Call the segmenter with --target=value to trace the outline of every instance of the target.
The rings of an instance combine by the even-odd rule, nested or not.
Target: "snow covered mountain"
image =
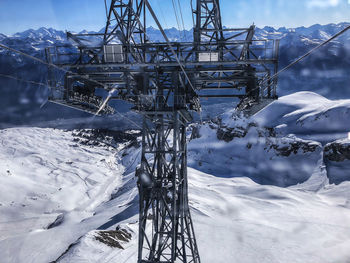
[[[349,47],[350,31],[337,39],[285,73],[280,76],[279,81],[278,94],[281,96],[304,90],[313,91],[330,99],[350,98],[350,89],[346,88],[350,85],[349,75],[350,63]],[[0,77],[0,89],[3,94],[0,98],[0,102],[5,110],[0,112],[0,122],[6,127],[10,126],[60,118],[64,118],[68,115],[75,117],[86,117],[86,115],[70,110],[67,114],[67,109],[57,110],[57,106],[47,105],[45,110],[40,110],[40,106],[44,103],[47,97],[47,89],[28,84],[24,84],[17,81]],[[280,54],[280,69],[315,46],[346,27],[350,23],[339,23],[341,24],[316,25],[291,29],[283,28],[276,29],[271,27],[257,28],[255,39],[261,39],[268,38],[281,39]],[[36,30],[31,29],[11,36],[0,35],[0,42],[8,46],[16,48],[32,55],[44,58],[44,47],[58,45],[69,45],[64,32],[50,28],[40,28]],[[0,73],[14,75],[19,78],[28,79],[39,82],[46,82],[46,68],[25,59],[16,55],[8,55],[7,51],[0,49]],[[171,41],[192,41],[192,29],[181,33],[175,28],[165,30]],[[158,29],[150,27],[147,32],[152,41],[164,41]]]
[[[1,41],[7,37],[6,35],[0,33],[0,41]]]
[[[350,172],[350,140],[346,138],[350,128],[348,120],[350,108],[350,100],[332,101],[311,92],[301,92],[283,97],[248,119],[238,115],[232,110],[207,123],[194,125],[188,135],[189,191],[193,220],[202,262],[285,263],[348,263],[350,258]],[[1,263],[42,262],[136,262],[138,210],[138,195],[134,173],[140,158],[140,138],[136,131],[125,132],[106,130],[65,131],[56,129],[30,128],[13,128],[0,131],[0,253]]]
[[[223,177],[246,176],[260,184],[269,184],[284,187],[306,182],[314,174],[320,174],[326,162],[327,169],[332,170],[335,165],[334,159],[342,164],[342,170],[332,172],[333,179],[330,181],[339,183],[345,180],[350,180],[350,173],[345,169],[350,167],[347,163],[349,153],[341,147],[347,149],[348,145],[339,141],[333,157],[330,149],[333,141],[347,138],[350,130],[349,116],[350,112],[350,100],[344,100],[332,101],[312,92],[301,92],[282,97],[248,119],[236,114],[235,110],[231,110],[222,115],[214,122],[210,122],[204,125],[194,125],[192,129],[193,140],[189,146],[189,165],[203,172]],[[321,187],[327,178],[318,178]],[[332,143],[326,146],[326,155],[323,146],[328,143]],[[279,175],[271,178],[271,173]]]

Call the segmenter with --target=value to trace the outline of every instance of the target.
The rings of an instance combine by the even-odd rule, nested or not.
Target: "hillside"
[[[244,263],[258,262],[349,263],[350,230],[348,224],[350,217],[350,142],[344,132],[348,127],[348,116],[349,100],[333,101],[311,92],[302,92],[283,97],[248,119],[238,115],[232,109],[211,122],[191,126],[188,149],[190,203],[200,254],[204,263],[238,261]],[[134,172],[139,162],[140,153],[139,134],[134,131],[123,132],[103,130],[66,131],[55,129],[31,128],[13,128],[0,131],[0,140],[2,144],[0,151],[0,252],[3,263],[33,262],[131,262],[136,260],[138,221],[138,194]],[[309,127],[323,127],[321,135],[316,130]]]

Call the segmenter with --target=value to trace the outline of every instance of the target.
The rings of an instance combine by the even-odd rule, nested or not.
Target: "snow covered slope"
[[[298,92],[281,98],[273,102],[265,108],[250,118],[246,118],[239,115],[233,110],[228,111],[224,114],[220,115],[215,122],[210,122],[204,125],[194,125],[192,131],[192,140],[189,146],[189,165],[203,172],[223,177],[239,177],[246,176],[261,184],[268,184],[285,187],[305,182],[312,177],[317,177],[318,186],[313,185],[313,187],[322,187],[330,178],[332,183],[339,183],[350,179],[349,167],[350,153],[349,144],[342,140],[334,142],[336,140],[347,138],[350,127],[349,119],[350,113],[350,100],[341,100],[333,101],[311,92]],[[329,177],[321,172],[325,164]],[[335,147],[333,151],[336,156],[332,156],[331,150]],[[328,143],[332,144],[324,147]]]
[[[311,135],[323,134],[342,133],[343,138],[347,136],[347,134],[350,130],[350,124],[349,120],[350,112],[350,100],[329,100],[318,94],[304,91],[285,96],[274,102],[256,114],[253,119],[262,126],[264,126],[276,128],[276,131],[286,134],[291,133]]]
[[[192,126],[191,140],[188,149],[190,206],[202,262],[282,263],[350,263],[350,211],[349,140],[332,140],[346,128],[348,101],[330,101],[316,94],[303,92],[285,97],[273,103],[249,120],[230,111],[220,116],[215,122]],[[134,172],[140,157],[140,144],[134,133],[119,133],[112,138],[110,132],[96,131],[100,136],[92,137],[87,133],[38,128],[18,128],[0,130],[0,263],[55,262],[65,263],[78,262],[118,262],[122,263],[137,262],[138,194]],[[323,128],[323,134],[316,135],[313,126]],[[108,136],[103,143],[99,142],[102,136]],[[301,139],[300,135],[311,137]]]
[[[221,125],[210,124],[201,127],[199,131],[199,138],[193,140],[189,145],[189,165],[201,171],[223,177],[240,177],[244,176],[249,177],[257,183],[275,185],[284,187],[304,182],[311,177],[312,173],[319,168],[319,162],[322,158],[322,147],[318,142],[302,140],[293,136],[283,137],[272,136],[265,130],[255,126],[241,127],[236,127],[232,129],[223,128]]]
[[[350,195],[343,192],[350,189],[350,183],[343,184],[341,188],[330,186],[318,193],[267,186],[258,185],[247,178],[236,178],[232,179],[220,178],[189,169],[190,202],[196,235],[201,256],[201,263],[225,263],[229,262],[252,263],[316,263],[348,263],[350,258],[350,230],[348,224],[350,217]],[[109,262],[128,263],[137,262],[137,226],[135,222],[136,217],[122,221],[121,228],[129,231],[133,237],[127,242],[121,243],[123,249],[118,248],[96,241],[97,231],[92,231],[83,236],[58,262],[62,263],[77,262],[98,262],[105,263]]]
[[[122,186],[127,177],[122,177],[126,167],[120,163],[120,157],[112,147],[101,145],[84,145],[80,143],[78,138],[72,136],[72,133],[53,129],[23,128],[21,129],[9,129],[0,131],[0,141],[2,146],[0,150],[0,262],[48,262],[56,259],[66,250],[69,245],[89,230],[104,224],[105,220],[95,216],[93,222],[83,222],[94,215],[99,205],[109,200],[117,188]]]

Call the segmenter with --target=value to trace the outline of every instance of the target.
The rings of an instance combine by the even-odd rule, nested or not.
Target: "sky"
[[[247,27],[253,23],[260,27],[266,26],[281,27],[288,27],[309,26],[317,23],[322,24],[345,22],[350,21],[350,0],[220,0],[222,13],[223,25],[230,27]],[[97,31],[105,26],[106,14],[104,0],[0,0],[0,33],[11,34],[29,29],[30,28],[36,29],[42,27],[50,27],[61,30],[65,30],[78,32],[84,29]],[[174,27],[178,27],[174,13],[172,4],[172,0],[149,0],[164,28]],[[180,2],[183,17],[186,29],[193,27],[190,4],[191,0],[175,0],[174,3]],[[148,26],[155,26],[154,22],[150,22]],[[196,0],[192,0],[195,6]]]

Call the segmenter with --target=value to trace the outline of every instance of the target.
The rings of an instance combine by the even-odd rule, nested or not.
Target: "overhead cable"
[[[172,0],[172,5],[173,7],[176,20],[179,32],[178,31],[179,35],[179,38],[182,39],[181,34],[181,26],[179,20],[177,9],[176,5],[174,0]]]
[[[171,43],[159,21],[157,18],[156,14],[155,14],[153,9],[150,5],[148,0],[145,0],[145,3],[149,11],[156,23],[163,36],[167,43],[176,60],[184,74],[186,79],[189,83],[193,91],[195,91],[195,89],[185,70],[185,69],[175,51]]]
[[[2,77],[12,79],[17,81],[35,85],[47,87],[48,85],[44,83],[37,82],[29,80],[25,80],[14,76],[13,75],[9,75],[0,73],[0,77]]]
[[[180,16],[182,24],[183,38],[186,42],[186,38],[185,31],[186,33],[185,29],[185,26],[183,16],[181,5],[180,0],[177,0],[179,8]]]
[[[102,86],[106,86],[103,83],[99,82],[84,76],[80,76],[80,75],[71,71],[65,69],[54,64],[50,63],[47,62],[41,59],[28,54],[13,48],[7,46],[2,44],[0,44],[0,47],[28,58],[36,61],[40,63],[59,70],[73,75],[77,75],[83,79],[90,81]]]
[[[1,47],[10,51],[31,59],[38,62],[57,69],[62,71],[66,73],[71,73],[69,74],[78,75],[72,71],[66,70],[54,64],[45,62],[44,60],[35,57],[18,50],[8,47],[2,44],[0,44],[0,48]],[[4,74],[0,74],[0,76],[8,78],[17,80],[23,82],[34,84],[41,86],[45,86],[51,88],[43,83],[42,83],[21,79],[14,76]],[[135,125],[139,128],[142,129],[141,127],[129,118],[125,116],[116,110],[115,111],[116,113],[127,120],[131,123]],[[87,80],[98,84],[104,86],[104,84],[84,76],[79,76],[82,78]]]
[[[348,26],[327,40],[323,42],[306,53],[288,65],[273,75],[262,82],[261,85],[266,83],[275,78],[279,75],[304,59],[323,46],[327,44],[344,33],[350,29],[350,26]]]

